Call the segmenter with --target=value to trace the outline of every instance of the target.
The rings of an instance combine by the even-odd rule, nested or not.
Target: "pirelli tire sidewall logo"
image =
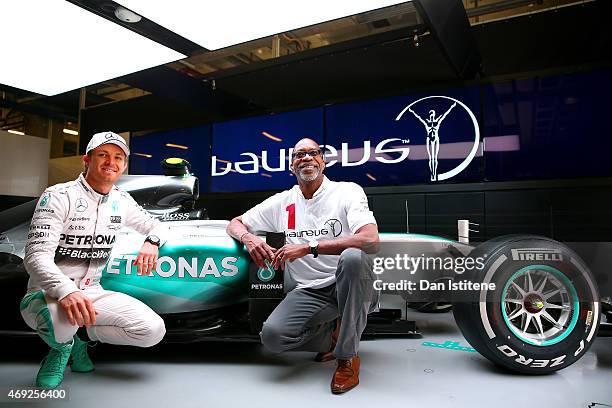
[[[515,248],[511,250],[511,254],[512,260],[517,261],[540,262],[544,261],[551,262],[563,262],[563,255],[561,251],[557,249],[545,248]]]

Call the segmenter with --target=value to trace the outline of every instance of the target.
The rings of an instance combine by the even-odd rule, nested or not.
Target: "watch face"
[[[155,236],[156,235],[152,235],[148,237],[147,240],[155,244],[159,244],[160,240],[159,237]]]
[[[309,245],[311,248],[316,248],[318,245],[318,241],[311,241],[310,240]]]

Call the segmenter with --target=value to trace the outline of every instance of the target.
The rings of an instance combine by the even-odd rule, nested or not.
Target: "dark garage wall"
[[[407,201],[410,232],[445,236],[457,239],[457,219],[467,219],[478,224],[479,233],[472,233],[472,240],[481,241],[507,234],[537,234],[568,242],[578,241],[589,242],[612,241],[612,178],[582,180],[549,180],[524,182],[482,183],[428,186],[373,187],[365,189],[370,201],[370,206],[376,217],[381,232],[406,232],[406,205]],[[202,195],[198,204],[207,208],[212,219],[232,219],[271,195],[275,192],[258,192],[254,193],[231,193]]]

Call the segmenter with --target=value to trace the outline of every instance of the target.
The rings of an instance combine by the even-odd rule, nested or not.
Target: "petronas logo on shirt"
[[[40,207],[45,207],[48,203],[50,199],[50,195],[49,194],[45,194],[40,201]]]
[[[113,201],[112,204],[112,211],[113,213],[117,213],[119,210],[119,203],[117,201]]]

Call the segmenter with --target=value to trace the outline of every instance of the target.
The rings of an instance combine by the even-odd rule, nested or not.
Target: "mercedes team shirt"
[[[274,195],[246,212],[242,217],[242,222],[252,232],[281,232],[285,234],[287,244],[304,244],[314,240],[321,241],[352,235],[365,224],[377,224],[372,212],[369,210],[367,198],[362,188],[358,184],[347,182],[333,182],[324,176],[324,181],[311,199],[306,199],[297,185],[290,189]],[[320,255],[316,258],[309,254],[286,264],[286,269],[297,283],[297,288],[322,288],[335,282],[335,274],[339,260],[339,255]]]

